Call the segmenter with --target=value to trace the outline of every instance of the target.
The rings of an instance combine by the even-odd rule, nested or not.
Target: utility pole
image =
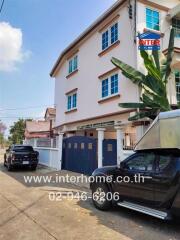
[[[0,14],[2,11],[5,0],[2,0],[1,6],[0,9]]]

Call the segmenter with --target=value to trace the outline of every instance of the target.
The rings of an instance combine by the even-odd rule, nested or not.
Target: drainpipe
[[[137,28],[136,23],[137,25],[137,18],[136,20],[137,16],[137,0],[135,0],[134,3],[134,43],[136,43],[136,36]]]

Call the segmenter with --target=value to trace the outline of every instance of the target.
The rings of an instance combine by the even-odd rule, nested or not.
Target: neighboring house
[[[46,138],[50,137],[50,121],[38,121],[32,120],[34,121],[26,121],[25,135],[25,139],[42,138]]]
[[[115,57],[120,59],[143,72],[145,71],[140,56],[137,43],[137,32],[141,33],[148,30],[161,34],[161,48],[166,54],[168,45],[171,24],[175,28],[176,32],[175,43],[175,52],[172,67],[176,73],[171,75],[172,80],[168,87],[168,91],[171,104],[176,104],[180,99],[180,8],[178,0],[164,1],[160,0],[152,1],[136,0],[138,1],[119,0],[90,26],[61,53],[50,74],[55,80],[55,96],[56,114],[55,129],[60,132],[64,132],[66,137],[74,135],[87,136],[97,138],[98,134],[96,129],[101,127],[105,128],[105,138],[110,139],[116,139],[116,133],[115,126],[123,123],[124,143],[124,148],[131,148],[137,140],[147,128],[148,121],[127,122],[128,117],[137,109],[126,110],[119,107],[117,103],[128,102],[138,102],[141,92],[139,88],[129,80],[123,76],[120,70],[112,65],[111,58]]]
[[[40,143],[41,145],[43,144],[46,146],[50,146],[51,144],[50,138],[53,138],[54,136],[53,129],[55,121],[56,112],[55,108],[47,108],[45,114],[44,119],[46,120],[42,120],[34,121],[36,120],[30,121],[26,121],[25,135],[25,139],[26,143],[30,143],[33,145]],[[35,143],[36,141],[36,144]]]
[[[44,118],[46,122],[47,121],[52,121],[52,125],[54,126],[56,114],[56,109],[54,108],[47,108],[45,114]]]
[[[56,111],[56,109],[54,108],[47,108],[45,114],[44,119],[46,120],[44,121],[49,121],[50,123],[50,137],[53,137],[54,135],[54,131],[53,129],[55,125]]]

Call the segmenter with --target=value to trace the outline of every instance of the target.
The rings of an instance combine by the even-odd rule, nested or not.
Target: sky
[[[62,50],[70,43],[108,8],[116,1],[114,0],[5,0],[2,11],[0,14],[0,118],[7,127],[11,126],[19,117],[39,119],[43,117],[45,112],[46,107],[54,105],[54,79],[49,76],[50,71]],[[8,129],[5,134],[8,135]],[[1,5],[2,0],[0,0]]]

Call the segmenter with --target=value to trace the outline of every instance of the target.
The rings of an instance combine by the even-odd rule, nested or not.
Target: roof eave
[[[104,13],[93,23],[81,34],[66,48],[62,51],[62,52],[55,63],[50,73],[51,78],[52,77],[55,77],[56,71],[62,59],[65,55],[67,53],[73,48],[85,37],[95,28],[102,22],[111,14],[123,4],[129,0],[120,0],[116,2]]]
[[[178,4],[178,5],[171,9],[169,11],[167,15],[167,18],[170,19],[174,18],[175,17],[180,17],[180,4]]]

